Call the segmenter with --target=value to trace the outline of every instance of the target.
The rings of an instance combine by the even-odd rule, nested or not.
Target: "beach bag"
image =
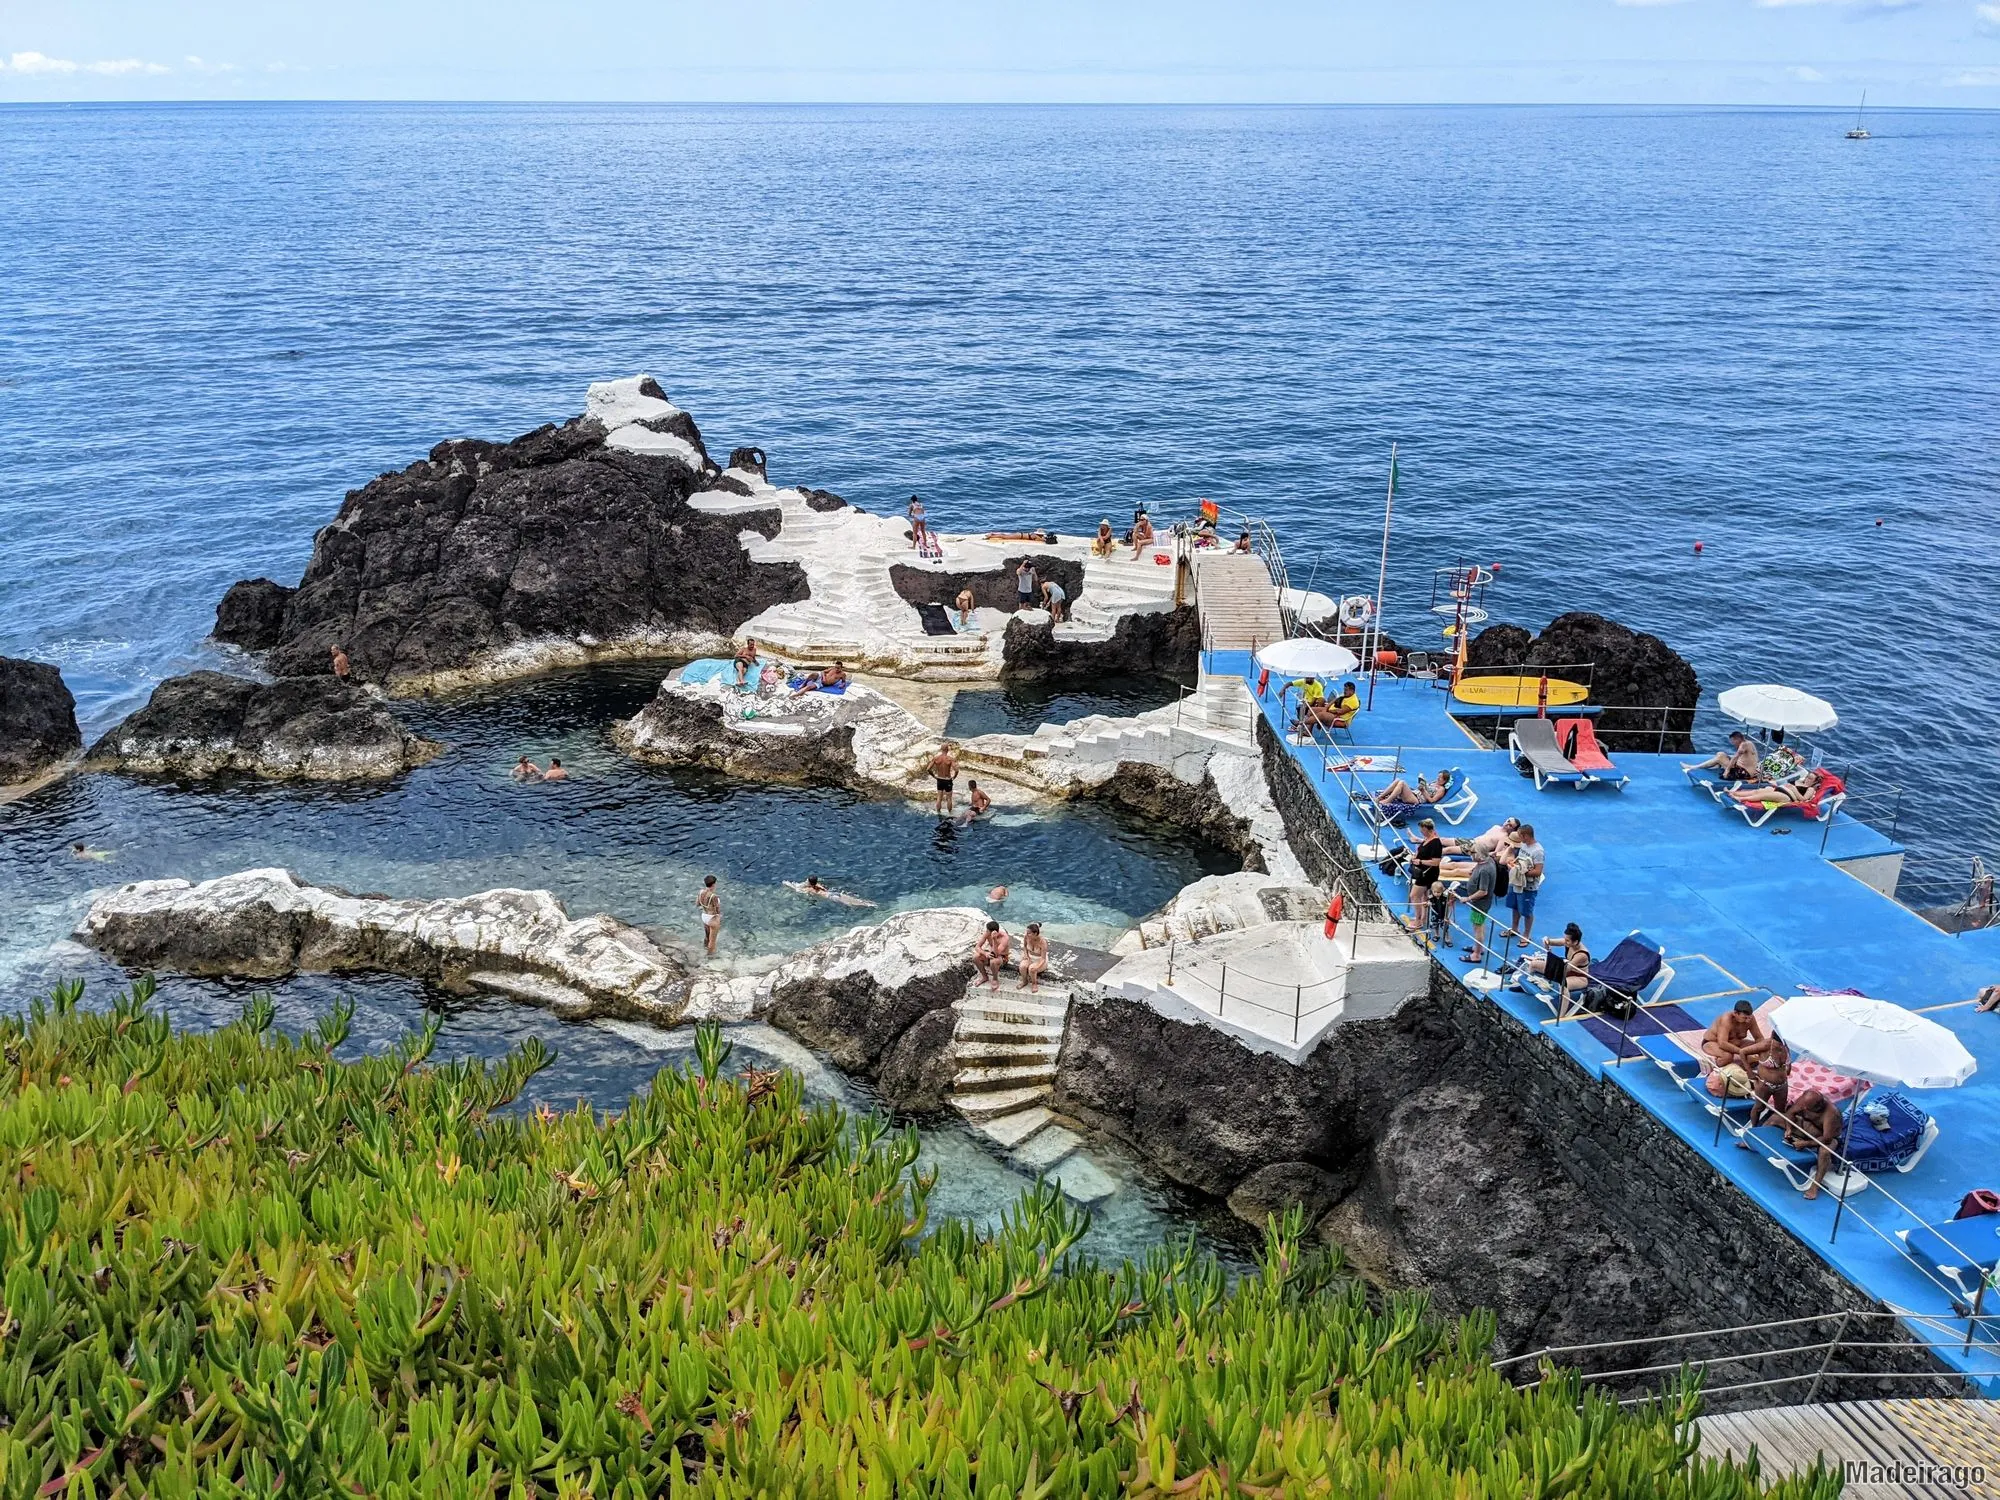
[[[1400,847],[1391,850],[1387,856],[1380,861],[1378,867],[1383,874],[1394,875],[1400,872],[1408,852]]]
[[[2000,1192],[1990,1189],[1974,1189],[1964,1196],[1954,1216],[1954,1220],[1971,1218],[2000,1212]]]
[[[1606,985],[1594,981],[1587,984],[1581,993],[1581,1003],[1586,1009],[1612,1019],[1627,1020],[1637,1013],[1638,1007],[1633,997]]]

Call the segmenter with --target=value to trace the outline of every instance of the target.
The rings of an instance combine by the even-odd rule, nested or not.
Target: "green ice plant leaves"
[[[1087,1220],[1045,1184],[1026,1193],[991,1230],[932,1218],[914,1133],[807,1100],[795,1074],[727,1071],[727,1039],[704,1027],[691,1071],[662,1073],[621,1111],[503,1113],[550,1058],[535,1042],[496,1062],[433,1062],[436,1022],[384,1054],[339,1061],[352,1013],[344,1004],[297,1039],[283,1034],[268,996],[252,998],[239,1022],[210,1034],[174,1034],[143,981],[100,1012],[67,985],[0,1030],[0,1498],[141,1496],[196,1500],[275,1496],[503,1497],[780,1496],[1366,1495],[1392,1497],[1829,1497],[1839,1481],[1821,1473],[1765,1487],[1753,1473],[1695,1455],[1691,1383],[1628,1411],[1553,1370],[1534,1391],[1516,1391],[1487,1365],[1491,1318],[1438,1319],[1420,1297],[1372,1294],[1288,1218],[1271,1223],[1261,1271],[1233,1285],[1188,1241],[1111,1268],[1076,1253]]]

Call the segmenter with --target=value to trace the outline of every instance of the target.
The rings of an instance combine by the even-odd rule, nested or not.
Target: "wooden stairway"
[[[1255,555],[1226,553],[1198,558],[1196,565],[1196,594],[1205,645],[1211,650],[1252,650],[1286,637],[1276,590],[1265,562]]]

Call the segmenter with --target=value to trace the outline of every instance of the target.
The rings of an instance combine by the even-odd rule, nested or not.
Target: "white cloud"
[[[80,72],[111,76],[141,74],[154,75],[168,73],[169,69],[161,65],[134,58],[104,60],[80,63],[70,59],[56,58],[34,51],[12,53],[11,57],[0,61],[0,70],[25,75],[71,75]]]
[[[1946,87],[2000,87],[2000,67],[1979,67],[1969,69],[1943,79]]]
[[[1980,4],[1975,7],[1975,14],[1981,30],[2000,31],[2000,4]]]
[[[12,71],[29,75],[74,73],[78,66],[74,61],[50,57],[34,51],[12,53],[10,64]]]
[[[1825,75],[1815,68],[1800,65],[1791,67],[1787,70],[1790,77],[1795,81],[1805,83],[1817,83],[1825,81]]]
[[[231,63],[209,63],[197,55],[187,55],[184,60],[185,64],[190,70],[201,73],[227,73],[237,71],[236,65]]]

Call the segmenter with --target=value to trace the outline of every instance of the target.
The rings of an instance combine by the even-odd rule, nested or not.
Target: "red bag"
[[[1955,1220],[2000,1213],[2000,1192],[1990,1189],[1975,1189],[1965,1195],[1954,1216]]]

